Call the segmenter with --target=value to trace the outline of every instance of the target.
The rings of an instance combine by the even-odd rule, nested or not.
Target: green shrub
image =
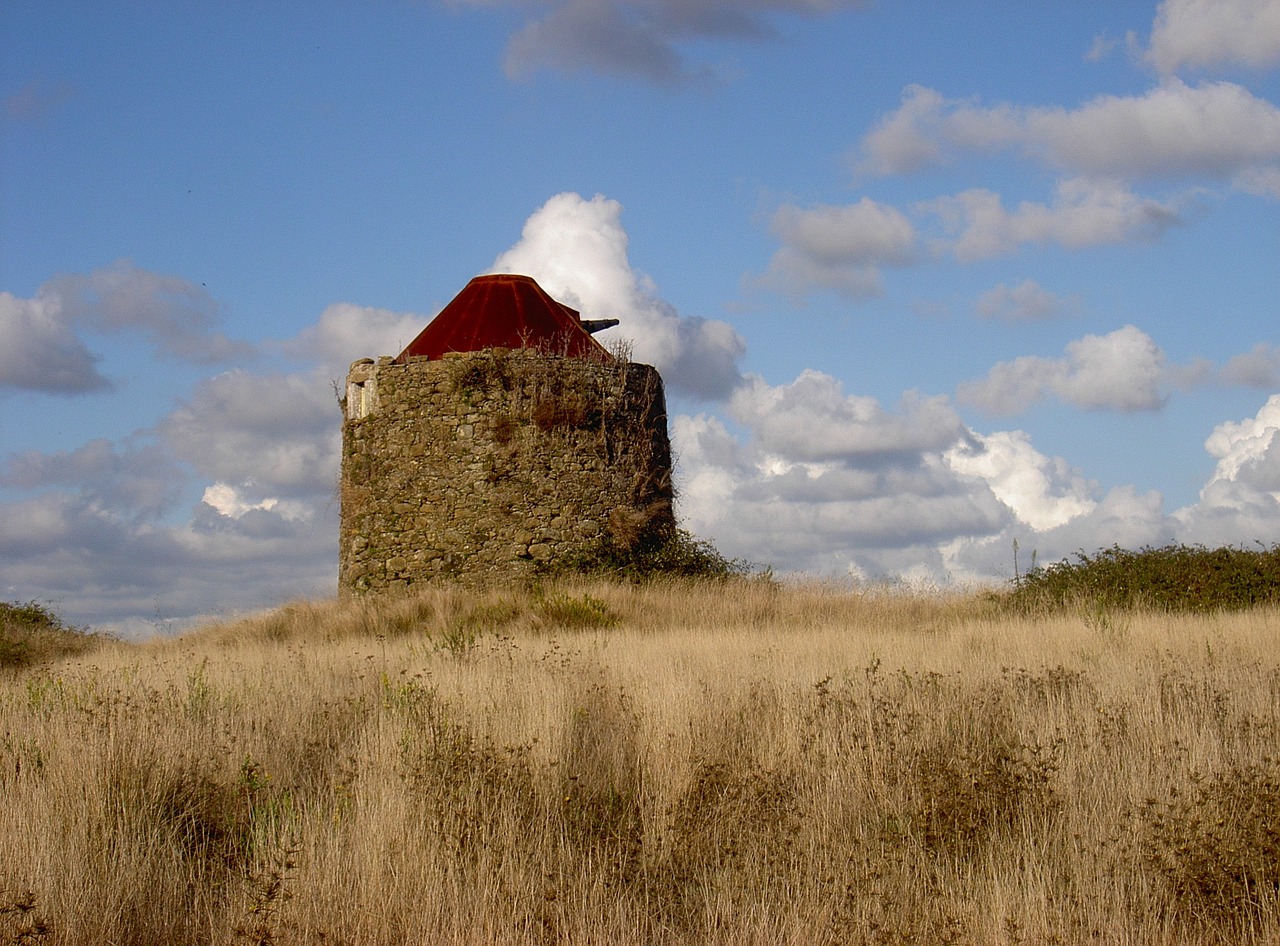
[[[697,538],[684,529],[672,529],[663,534],[644,538],[628,547],[607,539],[585,553],[558,561],[549,569],[554,573],[574,573],[642,582],[665,578],[724,580],[768,573],[741,559],[728,559],[717,550],[711,542]]]
[[[1226,547],[1211,549],[1200,546],[1169,545],[1135,551],[1112,547],[1090,555],[1079,551],[1074,562],[1066,560],[1033,570],[1017,579],[1008,600],[1016,609],[1035,610],[1082,606],[1094,609],[1148,607],[1161,610],[1203,612],[1241,609],[1280,601],[1280,545],[1254,550]]]
[[[612,627],[618,623],[619,618],[604,601],[585,593],[577,598],[560,593],[544,597],[538,597],[535,601],[534,608],[539,617],[551,627],[563,628],[586,629]]]
[[[101,639],[80,629],[70,626],[45,606],[33,601],[28,603],[0,602],[0,667],[19,667],[37,664],[84,652],[95,646]]]

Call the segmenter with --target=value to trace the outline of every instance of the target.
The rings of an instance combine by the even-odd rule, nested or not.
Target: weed
[[[0,942],[10,946],[22,946],[44,942],[53,936],[54,930],[50,922],[37,911],[37,899],[34,893],[28,890],[17,893],[12,893],[0,890]]]
[[[463,610],[461,614],[449,621],[432,641],[436,649],[447,653],[455,659],[460,659],[469,655],[484,636],[498,633],[520,618],[523,612],[514,601],[504,599],[494,602],[481,602]]]
[[[602,600],[587,593],[575,598],[565,593],[555,593],[547,596],[535,598],[534,610],[546,627],[557,629],[601,629],[616,626],[620,617]]]
[[[641,809],[644,787],[638,720],[630,700],[621,689],[595,683],[580,696],[570,712],[563,751],[558,765],[562,792],[561,814],[569,837],[594,853],[593,859],[618,883],[633,879],[643,847],[643,826]]]
[[[914,841],[929,853],[973,855],[1019,823],[1049,813],[1055,805],[1051,782],[1059,766],[1061,743],[1044,744],[1023,739],[1016,731],[1008,705],[990,697],[973,707],[974,717],[964,726],[952,726],[940,738],[917,745],[908,751],[905,775],[908,804],[906,815]]]
[[[602,541],[587,551],[554,563],[550,570],[557,573],[593,575],[638,582],[660,581],[666,579],[702,579],[718,581],[756,576],[768,581],[770,574],[743,560],[726,558],[709,541],[698,539],[684,529],[648,530],[652,518],[637,510],[625,510],[610,518],[610,531]]]
[[[250,897],[247,920],[235,928],[234,933],[252,946],[274,946],[277,942],[278,911],[293,895],[285,884],[293,879],[297,864],[298,847],[295,843],[285,847],[259,870],[249,872],[247,878],[250,890]]]
[[[1031,617],[982,604],[752,583],[686,582],[432,591],[416,597],[309,605],[149,645],[102,648],[91,662],[0,675],[0,945],[434,943],[854,944],[858,946],[1149,943],[1260,946],[1280,942],[1280,764],[1275,751],[1280,699],[1274,608],[1206,617],[1119,611],[1133,626],[1122,648],[1100,647],[1097,633],[1069,614]],[[435,656],[449,627],[475,635],[453,662]]]
[[[1280,885],[1280,760],[1269,758],[1257,764],[1232,767],[1208,777],[1194,773],[1187,789],[1172,788],[1165,798],[1148,798],[1142,805],[1142,854],[1145,865],[1165,884],[1178,911],[1193,923],[1219,924],[1238,931],[1251,926],[1276,908]]]

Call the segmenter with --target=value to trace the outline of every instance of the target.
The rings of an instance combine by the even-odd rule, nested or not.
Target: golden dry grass
[[[1011,618],[981,596],[862,594],[734,581],[728,584],[562,585],[538,593],[441,590],[403,601],[303,603],[167,641],[111,649],[0,679],[0,943],[597,944],[1275,943],[1280,937],[1280,613],[1271,608],[1215,617],[1099,612]]]

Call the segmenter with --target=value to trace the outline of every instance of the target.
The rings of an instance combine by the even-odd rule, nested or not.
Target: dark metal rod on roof
[[[585,331],[591,334],[613,327],[619,324],[619,319],[580,319],[580,323]]]

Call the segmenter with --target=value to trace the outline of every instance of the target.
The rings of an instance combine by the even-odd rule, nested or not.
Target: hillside
[[[993,595],[858,593],[735,580],[715,583],[567,583],[521,592],[439,590],[399,602],[304,602],[167,641],[92,649],[0,674],[0,943],[544,944],[1269,943],[1280,937],[1279,611],[1274,605],[1202,614],[1112,608],[1011,609]]]

